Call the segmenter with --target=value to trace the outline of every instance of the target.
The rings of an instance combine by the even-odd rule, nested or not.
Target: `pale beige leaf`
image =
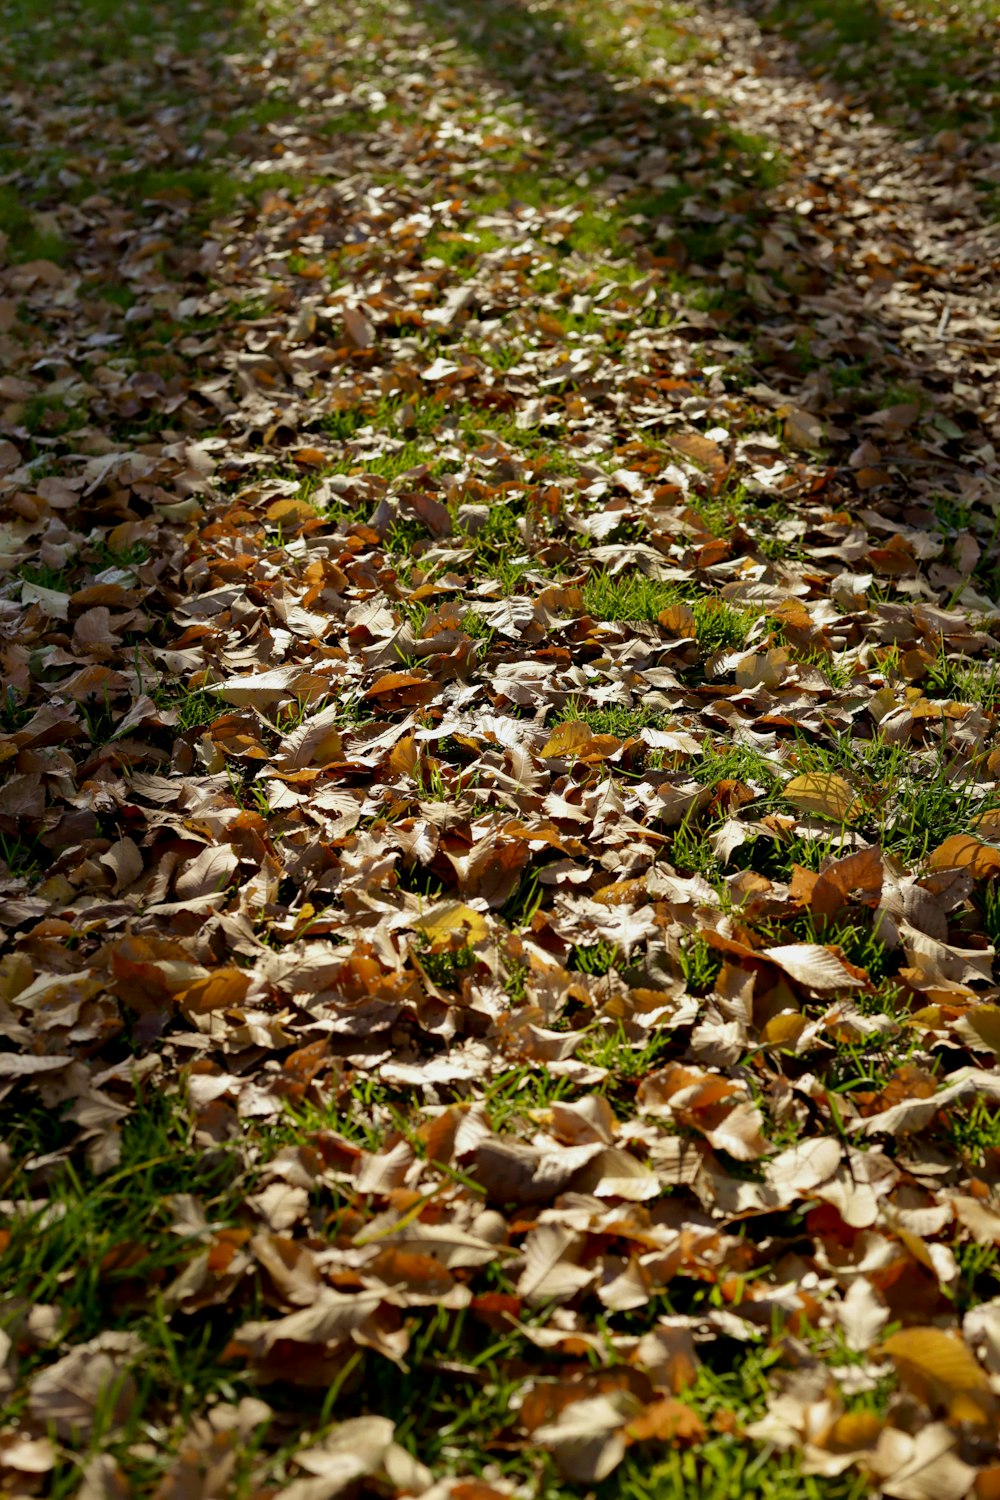
[[[925,1425],[913,1436],[892,1427],[884,1430],[872,1459],[872,1466],[881,1479],[881,1493],[893,1500],[961,1500],[971,1494],[976,1471],[956,1454],[957,1434],[942,1422]]]
[[[601,1396],[582,1400],[566,1407],[553,1423],[536,1428],[532,1436],[533,1444],[551,1451],[557,1467],[564,1477],[581,1484],[595,1484],[607,1477],[624,1458],[626,1446],[621,1429],[629,1417],[638,1414],[640,1404],[623,1392],[613,1396]]]
[[[196,899],[209,894],[220,893],[229,883],[239,864],[239,859],[233,848],[229,844],[207,845],[192,859],[185,863],[175,882],[175,893],[180,900]]]
[[[831,1137],[820,1136],[805,1141],[781,1154],[769,1163],[765,1173],[766,1180],[783,1205],[791,1204],[796,1198],[830,1178],[840,1165],[842,1154],[841,1142]]]
[[[24,607],[35,603],[51,618],[66,621],[69,616],[70,594],[25,581],[21,586],[21,602]]]
[[[874,1345],[888,1320],[889,1312],[876,1293],[870,1282],[865,1277],[858,1277],[850,1285],[841,1303],[835,1309],[837,1319],[844,1332],[846,1343],[850,1349],[860,1352],[870,1348]]]
[[[48,1437],[33,1438],[15,1430],[9,1429],[0,1433],[0,1469],[9,1469],[24,1474],[40,1475],[50,1472],[56,1465],[56,1449]]]
[[[116,841],[100,858],[100,863],[110,870],[114,879],[114,889],[118,893],[131,885],[141,876],[143,869],[143,859],[138,847],[131,838],[125,837]]]
[[[920,1097],[908,1098],[873,1115],[851,1122],[849,1128],[867,1135],[911,1132],[921,1129],[931,1121],[939,1110],[959,1099],[982,1093],[994,1100],[1000,1100],[1000,1073],[968,1068],[953,1076],[952,1082],[927,1098]]]
[[[300,666],[283,667],[232,678],[223,682],[215,689],[225,701],[236,706],[266,707],[292,695],[294,682],[304,672]]]
[[[321,1442],[294,1455],[294,1462],[309,1474],[337,1481],[342,1488],[352,1480],[375,1472],[382,1463],[393,1441],[395,1426],[391,1419],[378,1415],[367,1415],[344,1421],[325,1436]]]
[[[524,1243],[524,1267],[516,1287],[517,1294],[525,1299],[529,1306],[537,1306],[549,1302],[566,1302],[596,1278],[596,1267],[581,1267],[577,1262],[583,1247],[583,1236],[563,1225],[545,1224],[531,1230]]]
[[[109,1454],[95,1454],[86,1463],[83,1470],[83,1481],[75,1496],[75,1500],[129,1500],[132,1491],[124,1473],[115,1458]]]
[[[763,1117],[760,1110],[748,1101],[741,1101],[728,1110],[717,1124],[702,1123],[703,1133],[710,1144],[741,1161],[754,1160],[766,1154],[770,1146],[763,1134]]]
[[[760,955],[776,964],[798,982],[812,989],[820,991],[854,989],[864,986],[864,979],[857,976],[835,952],[825,946],[814,943],[793,943],[762,949]]]

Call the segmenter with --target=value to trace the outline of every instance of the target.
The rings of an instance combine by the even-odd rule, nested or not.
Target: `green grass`
[[[522,203],[549,213],[570,208],[555,249],[566,265],[602,265],[631,242],[669,253],[676,265],[663,282],[667,292],[682,290],[688,298],[730,318],[751,310],[744,295],[720,283],[710,287],[685,269],[718,264],[741,231],[741,213],[752,220],[764,206],[757,196],[781,180],[786,170],[773,144],[718,119],[705,119],[691,102],[657,96],[632,80],[655,56],[681,56],[693,42],[675,18],[683,9],[672,7],[653,20],[645,12],[627,34],[618,21],[593,10],[584,18],[573,8],[557,5],[526,9],[512,0],[494,0],[473,10],[436,0],[423,11],[442,37],[455,41],[525,105],[541,130],[541,142],[528,162],[516,157],[492,161],[467,202],[468,225],[477,236],[485,230],[475,220]],[[624,117],[633,121],[640,134],[667,142],[694,137],[705,166],[751,190],[739,209],[716,227],[682,213],[692,185],[681,178],[675,187],[651,189],[640,181],[624,188],[617,170],[588,149],[604,135],[619,128]],[[565,337],[601,333],[610,344],[608,317],[556,313]],[[451,241],[451,262],[471,271],[476,257]],[[553,91],[545,80],[568,69],[575,83],[571,90]],[[654,323],[667,316],[658,306],[643,310],[642,320]],[[603,182],[614,173],[614,196],[602,194]]]
[[[953,701],[992,711],[1000,701],[1000,659],[987,664],[971,662],[966,658],[941,656],[934,661],[920,685],[929,698]]]
[[[860,792],[863,804],[855,820],[856,825],[909,865],[919,864],[927,854],[952,834],[971,831],[978,814],[1000,805],[1000,793],[992,782],[983,787],[962,755],[950,749],[945,735],[936,746],[919,753],[906,743],[891,743],[878,736],[868,741],[841,735],[830,748],[815,741],[799,740],[796,756],[798,770],[831,772],[844,776]]]
[[[522,518],[514,508],[501,503],[492,505],[483,526],[473,534],[456,531],[456,539],[460,544],[464,542],[473,547],[474,551],[473,567],[476,572],[491,571],[498,562],[513,562],[517,554],[523,553],[524,545],[521,529]]]
[[[982,1169],[986,1164],[987,1154],[1000,1151],[1000,1114],[995,1101],[978,1094],[970,1104],[949,1107],[944,1126],[944,1133],[949,1144],[973,1169]]]
[[[706,1439],[693,1451],[671,1451],[660,1444],[636,1445],[610,1478],[585,1490],[598,1500],[752,1500],[860,1500],[869,1492],[855,1474],[832,1480],[802,1477],[795,1456],[756,1448],[741,1437],[741,1427],[762,1413],[776,1357],[774,1351],[743,1347],[736,1369],[721,1361],[701,1365],[692,1384],[680,1394],[707,1427]],[[431,1370],[418,1388],[413,1376],[405,1377],[383,1362],[378,1368],[370,1395],[378,1409],[408,1412],[409,1417],[396,1437],[425,1461],[447,1471],[485,1476],[497,1471],[508,1481],[525,1485],[538,1500],[571,1500],[582,1488],[561,1478],[550,1456],[528,1443],[514,1443],[511,1404],[519,1382],[514,1373],[525,1354],[538,1358],[526,1341],[513,1335],[495,1337],[492,1349],[469,1348],[469,1319],[458,1316],[459,1330],[449,1327],[451,1356],[476,1373],[473,1379]],[[439,1312],[422,1319],[416,1349],[425,1356],[440,1338],[450,1320]]]
[[[574,1054],[580,1061],[607,1069],[610,1077],[600,1088],[613,1102],[617,1095],[624,1093],[626,1103],[624,1113],[634,1109],[634,1094],[629,1086],[635,1084],[666,1060],[672,1045],[669,1031],[654,1032],[649,1040],[636,1042],[630,1039],[622,1023],[616,1025],[598,1024],[585,1032]]]
[[[425,264],[429,260],[437,260],[462,276],[473,274],[482,255],[503,248],[507,242],[494,232],[486,230],[477,230],[471,233],[456,234],[455,232],[431,234],[422,244],[420,252],[421,261]]]
[[[699,599],[693,607],[698,644],[705,654],[727,651],[739,651],[744,645],[758,615],[752,610],[739,610],[723,602],[710,599]]]
[[[38,213],[25,204],[23,195],[10,186],[0,184],[0,234],[7,236],[7,255],[13,263],[46,259],[58,263],[66,258],[67,246],[62,236],[58,231],[40,226]]]
[[[418,954],[419,966],[435,984],[441,988],[456,991],[461,991],[463,980],[472,974],[477,962],[473,949],[466,947],[438,953],[423,952]]]
[[[603,939],[594,943],[574,945],[565,963],[568,968],[592,977],[600,977],[623,965],[624,959],[615,944]]]
[[[32,436],[40,435],[49,438],[61,437],[86,423],[86,413],[81,407],[69,407],[60,399],[34,395],[25,402],[22,419],[24,425]]]
[[[241,7],[236,2],[226,9],[212,11],[188,6],[177,11],[147,0],[68,0],[57,16],[42,0],[5,0],[3,11],[11,51],[18,62],[47,61],[64,55],[68,27],[86,27],[86,42],[91,47],[99,47],[101,42],[114,40],[123,55],[145,58],[155,42],[170,42],[189,55],[209,41],[224,38],[240,15]]]
[[[980,783],[973,768],[944,742],[915,753],[911,745],[890,743],[877,736],[869,741],[841,734],[830,743],[800,737],[789,746],[779,767],[743,746],[720,750],[707,745],[701,756],[684,762],[684,769],[704,785],[713,786],[724,780],[739,781],[755,793],[756,801],[748,810],[757,818],[770,811],[788,811],[781,789],[789,775],[820,771],[844,777],[858,793],[859,801],[850,826],[911,867],[919,865],[933,849],[954,833],[974,832],[977,817],[1000,804],[1000,794],[992,782]],[[828,838],[786,837],[779,841],[757,837],[735,850],[733,865],[751,867],[772,878],[788,879],[795,863],[816,871],[824,859],[841,852],[839,824],[832,823]],[[707,871],[710,854],[698,824],[687,824],[674,832],[686,858]]]
[[[171,1194],[193,1193],[214,1225],[235,1224],[245,1186],[232,1151],[196,1149],[182,1115],[160,1095],[142,1099],[122,1128],[121,1160],[98,1177],[69,1160],[48,1170],[49,1206],[32,1208],[29,1202],[36,1180],[30,1170],[33,1157],[65,1147],[76,1131],[60,1118],[61,1111],[4,1105],[5,1137],[19,1166],[5,1184],[5,1196],[15,1201],[23,1195],[27,1207],[7,1218],[10,1239],[0,1263],[0,1317],[9,1325],[24,1304],[47,1304],[54,1309],[59,1337],[81,1343],[107,1328],[128,1327],[142,1338],[144,1353],[132,1372],[136,1390],[123,1431],[110,1433],[111,1399],[99,1411],[91,1438],[68,1454],[56,1474],[54,1494],[68,1494],[88,1451],[117,1452],[124,1460],[154,1414],[172,1410],[182,1424],[211,1397],[232,1392],[232,1371],[221,1364],[224,1333],[204,1322],[192,1336],[164,1315],[163,1292],[200,1248],[196,1242],[166,1231],[171,1219]],[[27,1352],[22,1368],[24,1377],[51,1360],[57,1348]],[[163,1457],[140,1462],[137,1477],[152,1477]]]
[[[171,703],[169,697],[160,705],[164,707],[175,706],[178,712],[178,728],[182,731],[208,726],[224,714],[231,711],[229,705],[217,694],[209,690],[201,689],[185,693],[179,702]]]
[[[680,966],[688,989],[695,995],[705,995],[713,988],[721,966],[722,956],[705,941],[699,934],[682,941],[680,952]]]
[[[37,878],[41,872],[45,852],[30,839],[16,837],[12,834],[0,833],[0,861],[5,866],[10,877],[30,882]]]
[[[692,776],[703,785],[712,786],[723,780],[734,780],[743,783],[760,795],[771,795],[781,784],[780,773],[774,764],[749,746],[741,745],[717,746],[706,740],[703,744],[701,754],[686,765]]]
[[[589,706],[583,699],[571,697],[567,702],[557,722],[579,721],[587,724],[595,735],[612,735],[623,740],[637,735],[642,728],[662,728],[666,721],[662,711],[654,709],[616,705],[598,708]]]
[[[676,584],[663,582],[640,574],[623,571],[615,574],[600,571],[589,574],[583,589],[584,609],[598,620],[630,622],[634,621],[655,622],[664,609],[682,601],[682,593]]]
[[[179,195],[191,203],[191,229],[204,230],[215,219],[231,214],[242,201],[258,202],[266,191],[289,186],[302,186],[305,180],[297,175],[277,172],[262,174],[250,183],[243,181],[228,164],[216,167],[174,168],[148,168],[115,176],[108,185],[116,192],[140,202]]]
[[[26,582],[48,590],[63,592],[69,587],[69,571],[65,568],[55,568],[45,565],[34,565],[24,564],[16,570],[15,576]]]
[[[583,592],[585,609],[598,620],[655,623],[664,610],[677,605],[688,605],[692,613],[696,640],[703,655],[707,656],[724,651],[735,651],[743,647],[757,616],[756,611],[735,609],[724,601],[710,597],[700,597],[690,602],[690,588],[623,570],[618,573],[592,572],[585,582]]]

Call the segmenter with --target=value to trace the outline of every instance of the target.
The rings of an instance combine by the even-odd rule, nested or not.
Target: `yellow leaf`
[[[990,1004],[985,1004],[974,1008],[966,1014],[965,1020],[985,1045],[996,1053],[1000,1055],[1000,1007]]]
[[[343,752],[341,737],[337,729],[329,729],[310,748],[310,763],[315,766],[325,766],[338,759],[342,756]]]
[[[389,756],[389,766],[396,775],[412,775],[419,758],[419,751],[413,734],[403,737],[394,747]]]
[[[782,795],[800,812],[816,814],[840,822],[850,821],[857,799],[856,793],[844,778],[835,773],[827,772],[809,772],[795,777],[785,785]]]
[[[944,1400],[953,1419],[984,1425],[991,1422],[994,1402],[987,1377],[967,1345],[956,1335],[934,1327],[912,1327],[894,1334],[883,1343],[882,1348],[894,1362],[902,1381],[924,1400]]]
[[[266,514],[268,519],[274,522],[289,524],[302,524],[310,520],[315,520],[317,516],[316,509],[303,501],[292,498],[283,498],[272,503],[268,508]]]
[[[818,1446],[829,1452],[840,1454],[855,1453],[874,1446],[884,1426],[884,1419],[870,1412],[843,1413],[835,1420],[818,1441]]]
[[[761,1040],[766,1046],[794,1046],[807,1025],[807,1018],[798,1012],[784,1011],[770,1018],[761,1030]]]
[[[942,1006],[934,1004],[910,1013],[909,1017],[903,1017],[903,1023],[922,1029],[937,1029],[942,1023],[943,1015]]]
[[[568,756],[590,741],[593,736],[590,728],[582,721],[576,720],[557,725],[541,752],[543,758]]]
[[[466,932],[466,940],[471,947],[488,937],[489,927],[482,914],[461,902],[446,901],[437,904],[414,925],[428,937],[432,943],[445,940],[454,933]]]

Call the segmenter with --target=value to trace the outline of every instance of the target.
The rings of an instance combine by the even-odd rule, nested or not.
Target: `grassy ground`
[[[966,382],[943,383],[940,361],[834,319],[858,292],[845,261],[795,238],[809,160],[711,93],[727,14],[688,6],[350,5],[238,8],[7,4],[0,261],[3,675],[0,808],[0,1114],[1,1490],[13,1494],[379,1495],[681,1497],[908,1495],[907,1465],[930,1487],[922,1427],[946,1450],[951,1494],[996,1482],[995,1401],[980,1357],[999,1294],[1000,1114],[990,1085],[997,1044],[997,525],[979,474],[993,465]],[[935,102],[928,125],[988,141],[993,123],[969,81],[990,13],[816,6],[766,12],[809,66],[866,90],[875,53],[891,66],[878,115],[911,136],[889,96],[918,88]]]

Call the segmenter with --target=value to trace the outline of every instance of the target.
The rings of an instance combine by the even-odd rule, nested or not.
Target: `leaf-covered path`
[[[1000,936],[1000,580],[997,4],[814,4],[316,0],[245,11],[137,0],[6,0],[0,162],[0,924],[0,1384],[0,1493],[98,1497],[524,1497],[990,1497],[1000,1494],[1000,1001],[994,948]]]

